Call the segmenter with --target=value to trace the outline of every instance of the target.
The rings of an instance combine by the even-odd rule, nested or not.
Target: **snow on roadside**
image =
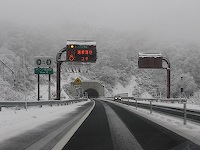
[[[153,98],[152,95],[151,95],[147,92],[143,92],[140,97],[141,98]]]
[[[19,110],[15,110],[3,108],[3,109],[0,113],[0,138],[0,142],[4,141],[5,140],[18,135],[25,132],[35,128],[40,125],[44,124],[48,122],[62,117],[62,116],[74,111],[78,108],[85,104],[89,102],[90,101],[86,101],[82,102],[76,103],[70,105],[60,106],[55,106],[51,107],[47,106],[43,106],[42,108],[34,107],[28,108],[27,112],[25,109]]]
[[[137,82],[136,81],[136,77],[134,76],[132,76],[131,80],[130,80],[128,85],[124,87],[121,83],[117,83],[117,84],[113,89],[113,94],[115,95],[123,93],[128,93],[128,96],[131,97],[133,96],[133,93],[136,88],[138,88]],[[151,96],[148,92],[144,91],[140,96],[142,98],[152,98],[152,94]]]
[[[183,106],[184,108],[183,103],[176,103],[178,102],[173,103],[159,102],[152,101],[152,103],[153,105],[164,106],[175,108],[183,108]],[[200,105],[190,104],[187,103],[186,106],[187,109],[192,110],[196,110],[200,111]],[[139,103],[150,104],[150,102],[148,101],[137,101]],[[129,100],[131,103],[131,101],[134,102],[135,102],[135,100]],[[128,101],[128,100],[124,100],[124,101]]]
[[[130,106],[119,103],[112,101],[114,103],[139,115],[162,126],[186,138],[199,145],[200,145],[200,124],[193,122],[189,121],[188,120],[186,125],[183,125],[183,119],[175,118],[177,117],[170,116],[163,114],[158,113],[153,111],[152,115],[151,113],[150,115],[150,111],[146,109],[138,108],[137,109],[133,106]]]
[[[48,100],[48,93],[49,87],[48,83],[46,84],[41,84],[40,87],[40,100]],[[37,101],[38,92],[38,88],[36,84],[35,90],[33,91],[28,92],[27,95],[27,100],[30,101]],[[65,98],[63,99],[67,100],[70,99],[68,95],[66,94],[62,88],[63,84],[64,84],[68,83],[64,80],[62,80],[61,83],[61,99]],[[51,89],[51,99],[52,101],[54,97],[55,99],[56,87],[56,82],[50,87]],[[23,98],[25,99],[25,95]]]
[[[128,85],[125,87],[121,84],[119,82],[113,89],[113,94],[115,95],[123,93],[128,93],[128,96],[132,96],[132,92],[137,84],[135,80],[136,79],[135,76],[133,76]]]

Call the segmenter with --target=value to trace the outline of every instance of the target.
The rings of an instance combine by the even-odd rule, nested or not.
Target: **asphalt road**
[[[63,149],[64,150],[112,150],[113,148],[112,140],[108,122],[106,113],[104,107],[102,103],[98,101],[95,101],[95,106],[88,118],[86,119],[77,131],[72,137],[67,144]]]
[[[76,132],[62,150],[127,150],[131,150],[135,149],[138,150],[142,149],[147,150],[187,150],[191,149],[192,150],[200,150],[200,147],[196,145],[190,141],[150,121],[135,114],[125,109],[108,102],[99,101],[95,100],[96,104],[92,112]]]

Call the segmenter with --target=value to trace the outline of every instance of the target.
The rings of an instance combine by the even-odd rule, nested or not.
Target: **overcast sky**
[[[8,21],[21,23],[26,24],[36,24],[51,25],[55,23],[69,22],[76,23],[87,24],[93,26],[102,27],[106,27],[118,30],[131,30],[135,31],[142,30],[150,32],[153,34],[167,34],[173,36],[179,34],[181,38],[183,36],[187,36],[193,38],[200,37],[200,0],[0,0],[0,21]]]

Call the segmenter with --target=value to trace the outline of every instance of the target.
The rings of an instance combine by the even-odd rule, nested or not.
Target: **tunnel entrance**
[[[99,93],[94,89],[88,89],[84,91],[84,93],[87,92],[89,98],[98,98],[99,97]]]

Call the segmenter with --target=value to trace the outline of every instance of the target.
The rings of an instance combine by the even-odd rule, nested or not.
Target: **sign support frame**
[[[155,69],[166,69],[167,71],[167,97],[169,100],[170,96],[170,83],[171,85],[170,81],[171,71],[170,64],[169,60],[165,57],[164,57],[160,54],[147,54],[145,55],[143,54],[141,52],[141,54],[140,54],[139,52],[139,57],[138,64],[139,68],[148,69],[146,68]],[[143,57],[146,57],[155,58],[156,55],[156,57],[158,56],[162,58],[160,59],[162,59],[160,63],[161,63],[162,66],[162,61],[165,61],[167,64],[168,65],[167,68],[159,67],[153,67],[155,66],[150,67],[148,66],[147,68],[146,64],[141,67],[139,63],[140,63],[140,55],[144,55]]]
[[[38,74],[38,102],[40,99],[40,74]],[[39,67],[38,66],[38,68],[39,68]]]
[[[50,101],[51,97],[51,74],[49,74],[49,81],[48,94],[48,98]]]
[[[56,76],[57,81],[56,88],[56,98],[54,99],[59,100],[60,100],[61,96],[61,84],[60,86],[61,78],[61,66],[62,62],[66,62],[68,60],[63,61],[62,59],[61,61],[61,56],[65,51],[67,54],[67,48],[68,44],[66,44],[66,46],[59,51],[56,56],[56,64],[57,70],[56,68],[57,72],[56,70],[57,78]],[[87,42],[86,40],[85,42]]]
[[[162,68],[167,70],[167,97],[169,100],[170,96],[170,83],[171,85],[170,81],[170,77],[171,71],[170,64],[169,60],[165,57],[163,57],[163,60],[167,63],[168,67],[166,68]]]
[[[57,78],[56,93],[56,100],[60,100],[61,94],[61,84],[60,86],[61,78],[61,68],[60,70],[62,62],[63,62],[65,61],[61,61],[61,57],[62,53],[64,53],[66,51],[66,47],[65,47],[63,48],[57,53],[56,58],[56,63],[57,69],[56,73],[57,75],[56,80]]]

